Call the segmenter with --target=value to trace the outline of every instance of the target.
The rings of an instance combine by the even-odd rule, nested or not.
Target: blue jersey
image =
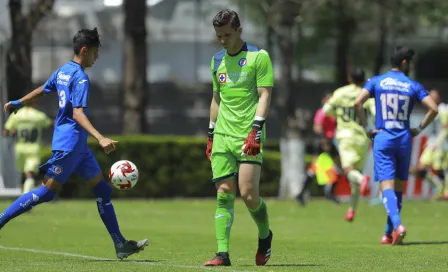
[[[372,78],[365,84],[364,88],[370,92],[370,96],[375,98],[376,110],[376,129],[386,130],[391,134],[399,134],[404,131],[408,131],[410,127],[410,116],[416,101],[420,102],[429,94],[420,83],[412,80],[402,72],[398,71],[390,71],[386,73]]]
[[[58,92],[59,107],[54,130],[52,145],[52,150],[65,151],[71,152],[72,151],[82,152],[87,150],[87,142],[88,132],[81,127],[73,118],[73,108],[82,107],[86,116],[88,113],[87,106],[90,82],[88,77],[81,66],[72,60],[57,70],[47,81],[44,86],[44,93],[47,94],[53,92]]]

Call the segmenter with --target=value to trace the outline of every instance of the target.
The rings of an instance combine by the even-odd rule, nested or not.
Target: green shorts
[[[342,168],[354,167],[358,170],[362,170],[364,167],[370,145],[370,142],[367,138],[365,141],[361,141],[354,143],[353,141],[349,141],[342,139],[339,142],[339,151],[341,163]]]
[[[260,154],[256,156],[241,156],[242,151],[242,147],[244,143],[245,139],[238,138],[226,135],[219,134],[215,134],[213,138],[213,144],[212,148],[211,161],[213,176],[213,182],[228,179],[237,176],[239,164],[244,163],[250,163],[257,164],[261,165],[263,160],[263,149],[261,143]]]
[[[20,173],[34,172],[35,174],[39,173],[39,165],[41,161],[40,157],[40,153],[32,152],[16,152],[16,158],[17,168]]]

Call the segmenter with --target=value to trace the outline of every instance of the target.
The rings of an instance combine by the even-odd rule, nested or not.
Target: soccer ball
[[[113,186],[120,190],[128,190],[132,188],[136,185],[139,176],[139,172],[135,164],[130,161],[126,160],[121,160],[114,163],[111,167],[109,173],[109,179]]]

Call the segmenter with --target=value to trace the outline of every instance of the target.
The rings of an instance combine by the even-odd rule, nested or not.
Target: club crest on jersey
[[[227,78],[227,74],[225,73],[219,73],[218,75],[218,79],[220,83],[225,83]]]
[[[53,171],[54,174],[59,175],[63,172],[63,168],[60,166],[54,166]]]
[[[245,58],[241,58],[239,61],[239,66],[242,67],[246,65],[247,63],[247,59]]]

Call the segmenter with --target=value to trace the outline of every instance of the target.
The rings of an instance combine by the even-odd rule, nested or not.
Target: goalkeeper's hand
[[[259,154],[260,152],[261,141],[262,129],[264,124],[264,120],[255,120],[252,128],[242,147],[242,155],[255,156]]]
[[[211,161],[211,156],[213,141],[213,134],[214,128],[211,128],[210,126],[208,133],[208,140],[206,150],[206,156],[209,161],[210,163]]]

